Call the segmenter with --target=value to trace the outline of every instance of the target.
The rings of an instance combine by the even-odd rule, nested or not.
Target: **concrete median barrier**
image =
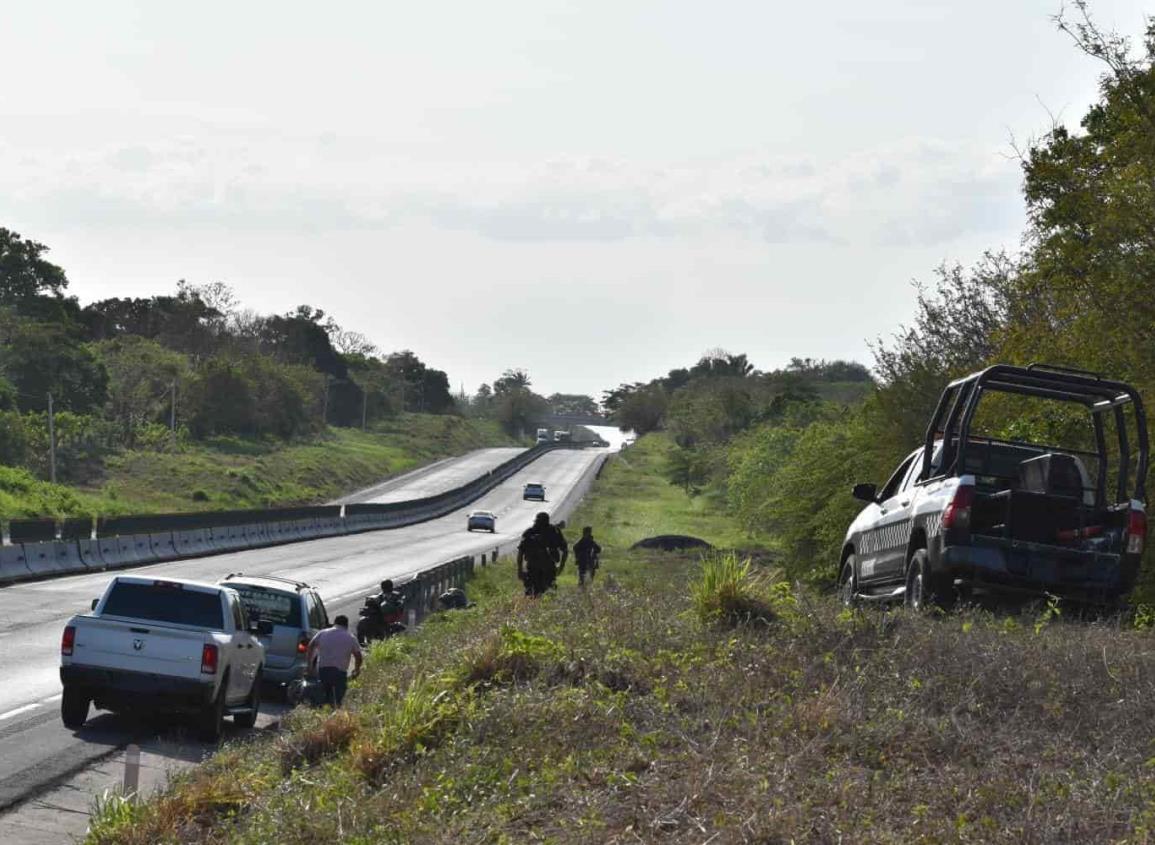
[[[180,555],[174,543],[174,536],[172,532],[162,532],[153,534],[147,535],[150,550],[154,560],[159,561],[164,561],[177,559]]]
[[[137,559],[139,563],[149,563],[156,562],[160,559],[158,555],[151,545],[151,536],[147,534],[131,535],[127,538],[130,542]]]
[[[100,541],[91,539],[81,539],[77,541],[81,560],[88,569],[94,571],[102,571],[107,568],[100,551]]]
[[[79,558],[79,553],[74,544],[57,541],[35,543],[28,543],[24,545],[25,558],[28,569],[32,576],[37,577],[65,574],[86,570]]]
[[[0,546],[0,583],[22,580],[29,578],[31,574],[27,566],[25,550],[22,545],[10,545],[8,546]]]
[[[207,541],[207,533],[205,529],[191,529],[193,530],[174,532],[172,536],[177,555],[182,558],[203,556],[211,551]]]
[[[133,565],[144,562],[138,557],[135,544],[132,536],[116,536],[117,550],[117,556],[119,561],[119,565]]]

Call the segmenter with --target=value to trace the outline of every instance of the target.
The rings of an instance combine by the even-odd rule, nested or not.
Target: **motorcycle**
[[[356,635],[360,644],[364,646],[371,642],[388,638],[404,632],[407,628],[404,624],[394,619],[387,619],[378,596],[368,596],[359,612],[359,617],[356,629]]]

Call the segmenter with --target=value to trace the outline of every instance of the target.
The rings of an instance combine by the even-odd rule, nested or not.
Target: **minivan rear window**
[[[297,595],[261,587],[230,582],[229,586],[238,593],[251,618],[269,621],[276,625],[295,627],[301,627],[300,602]]]
[[[169,583],[145,584],[118,582],[113,586],[102,610],[102,614],[167,623],[186,625],[213,630],[224,630],[222,606],[219,593],[188,589]]]

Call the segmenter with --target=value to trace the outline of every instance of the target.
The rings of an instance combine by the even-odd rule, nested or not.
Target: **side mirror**
[[[91,600],[90,609],[95,610],[99,603],[99,598],[94,598]]]
[[[875,503],[877,500],[877,486],[873,483],[859,483],[854,486],[852,490],[852,494],[854,498],[870,503]]]

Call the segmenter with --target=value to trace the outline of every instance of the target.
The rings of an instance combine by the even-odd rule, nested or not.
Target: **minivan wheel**
[[[845,560],[839,580],[839,598],[843,606],[848,607],[852,607],[856,604],[855,563],[855,556],[852,554]]]

